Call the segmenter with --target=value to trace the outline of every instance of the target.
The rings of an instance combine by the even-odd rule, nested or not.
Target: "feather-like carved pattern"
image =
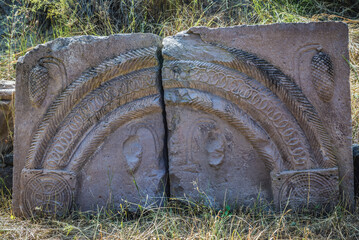
[[[284,102],[300,124],[305,132],[312,146],[315,147],[315,156],[318,160],[321,167],[331,168],[337,166],[337,162],[336,151],[333,146],[331,137],[325,128],[316,110],[299,88],[293,81],[277,68],[263,59],[261,59],[254,55],[239,49],[227,47],[217,44],[212,44],[226,50],[233,54],[235,60],[228,62],[214,61],[214,62],[237,70],[259,81],[274,93]]]
[[[334,93],[334,74],[333,65],[329,55],[323,52],[318,52],[317,54],[313,56],[311,63],[311,70],[313,83],[316,91],[320,99],[325,102],[329,102],[332,98]]]
[[[60,169],[66,166],[68,163],[69,158],[86,131],[92,126],[98,123],[103,117],[103,116],[112,111],[120,105],[122,105],[137,99],[150,95],[154,95],[159,92],[156,87],[156,68],[149,68],[122,76],[111,81],[107,82],[87,95],[80,103],[76,105],[63,121],[59,127],[51,142],[48,144],[47,149],[42,161],[43,163],[42,167],[46,169]],[[129,85],[134,82],[138,83],[136,88],[130,88]]]
[[[286,159],[286,167],[289,169],[302,169],[310,167],[318,167],[318,165],[313,159],[308,141],[301,127],[279,98],[256,80],[248,77],[248,76],[233,69],[217,64],[205,62],[186,60],[177,60],[173,61],[167,61],[163,69],[164,76],[163,81],[164,90],[176,88],[190,88],[205,91],[232,101],[243,109],[271,135],[273,142],[275,142],[283,158]],[[203,103],[210,104],[204,98]],[[278,117],[274,118],[274,113]],[[176,72],[172,69],[179,70]],[[296,142],[293,146],[293,141]]]
[[[41,105],[44,100],[46,96],[48,86],[49,82],[49,73],[47,68],[43,66],[37,65],[30,71],[29,75],[28,86],[30,100],[33,105],[37,107]]]
[[[59,125],[71,110],[73,106],[86,96],[87,93],[98,87],[102,83],[118,76],[122,75],[145,68],[156,67],[158,64],[156,56],[157,47],[150,47],[148,48],[133,50],[120,55],[112,59],[107,60],[95,67],[85,72],[77,79],[70,84],[52,103],[40,124],[33,138],[26,161],[25,167],[29,169],[39,168],[42,162],[42,159],[49,141],[55,134]]]
[[[277,146],[269,136],[267,132],[247,114],[229,101],[222,98],[216,97],[203,91],[191,89],[173,88],[171,90],[167,90],[167,94],[165,96],[167,105],[171,106],[186,105],[217,116],[231,124],[243,134],[260,156],[262,156],[266,167],[269,171],[279,172],[282,170],[283,160]],[[291,165],[287,161],[286,164]]]
[[[85,144],[81,144],[72,157],[68,165],[65,170],[68,171],[78,172],[82,167],[91,157],[95,153],[99,146],[103,143],[104,139],[112,133],[119,127],[126,123],[132,119],[137,119],[146,115],[151,114],[158,113],[162,112],[162,108],[159,99],[159,95],[151,95],[131,102],[128,104],[123,105],[117,108],[105,117],[106,118],[93,128],[86,136]]]

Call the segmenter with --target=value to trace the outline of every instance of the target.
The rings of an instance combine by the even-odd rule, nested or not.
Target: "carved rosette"
[[[299,171],[286,171],[276,174],[272,173],[272,184],[275,204],[280,209],[287,207],[294,209],[294,210],[304,208],[314,209],[320,207],[331,207],[335,205],[339,199],[338,192],[339,194],[338,169],[333,167],[332,169],[319,169]]]
[[[23,169],[22,174],[22,193],[21,208],[25,215],[30,216],[42,215],[53,216],[53,215],[62,216],[66,215],[71,210],[73,199],[73,195],[75,188],[75,177],[72,173],[60,171],[32,170]]]
[[[334,72],[332,62],[328,54],[327,54],[323,52],[318,52],[317,54],[313,56],[311,63],[311,70],[313,83],[316,91],[320,99],[325,102],[329,102],[332,98],[334,93],[334,84],[335,86],[334,77]]]
[[[39,65],[37,65],[30,71],[28,84],[29,94],[30,100],[33,105],[37,107],[41,105],[45,98],[49,82],[49,73],[47,68],[43,66]]]

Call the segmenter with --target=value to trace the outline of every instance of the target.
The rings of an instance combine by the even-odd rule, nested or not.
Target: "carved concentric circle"
[[[26,212],[30,215],[42,214],[49,215],[54,215],[52,214],[61,215],[66,214],[69,210],[71,206],[72,201],[72,197],[71,188],[67,181],[61,176],[57,174],[52,173],[36,175],[29,179],[24,188],[23,200],[23,204]]]
[[[288,201],[290,206],[295,209],[303,207],[307,207],[311,208],[326,204],[335,203],[337,199],[337,192],[335,184],[330,178],[330,176],[326,176],[321,174],[311,173],[297,173],[286,180],[283,184],[280,190],[279,195],[281,203],[285,205]]]

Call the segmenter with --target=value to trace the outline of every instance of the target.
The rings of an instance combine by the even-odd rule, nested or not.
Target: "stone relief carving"
[[[137,135],[133,136],[130,136],[124,143],[122,147],[123,151],[129,171],[132,173],[136,171],[140,163],[141,163],[143,151],[142,146]]]
[[[308,91],[309,87],[308,86],[314,87],[316,93],[321,101],[326,102],[330,102],[334,94],[335,83],[334,80],[334,70],[332,61],[329,55],[325,52],[320,44],[316,43],[308,43],[297,50],[297,51],[293,60],[293,64],[296,68],[295,77],[298,78],[299,85],[303,88]],[[312,84],[308,84],[307,81],[308,77],[312,79]]]
[[[339,82],[334,72],[338,63],[330,49],[323,50],[317,36],[310,44],[293,43],[294,55],[299,55],[299,63],[293,68],[295,80],[288,76],[288,71],[266,59],[271,59],[272,55],[266,51],[251,53],[242,42],[214,38],[213,32],[207,29],[195,28],[184,33],[162,40],[152,36],[151,44],[129,47],[115,54],[110,51],[102,54],[94,64],[65,71],[62,62],[70,61],[64,51],[72,51],[76,46],[69,45],[47,57],[39,56],[35,67],[30,70],[24,67],[18,71],[27,71],[27,79],[19,79],[27,83],[31,102],[36,108],[28,111],[39,111],[41,118],[31,123],[31,134],[26,137],[23,151],[27,151],[18,167],[20,191],[13,204],[19,207],[18,215],[67,214],[74,206],[88,210],[94,209],[94,205],[115,200],[118,205],[124,198],[140,202],[144,192],[154,198],[164,197],[168,174],[171,195],[175,197],[189,196],[199,200],[199,195],[190,184],[196,182],[198,189],[205,192],[210,204],[216,206],[225,199],[226,204],[251,204],[257,197],[280,208],[288,206],[294,209],[330,205],[337,202],[340,196],[339,183],[342,155],[335,147],[342,143],[330,127],[322,109],[302,89],[306,80],[301,77],[301,58],[307,58],[312,90],[318,95],[314,100],[329,102],[335,101],[334,88]],[[48,67],[50,63],[58,67],[66,79],[52,102],[44,101],[49,83],[53,81]],[[110,169],[114,183],[122,186],[108,191],[101,188],[106,185],[106,170]],[[98,39],[87,44],[96,46],[110,40]],[[137,44],[132,36],[118,35],[119,39],[131,39],[130,44]],[[91,196],[84,190],[83,185],[92,190]],[[158,60],[159,53],[163,59],[163,63]],[[134,188],[133,182],[142,186]],[[135,188],[147,190],[140,193]],[[90,52],[81,53],[85,58]],[[221,29],[213,31],[228,31]]]
[[[156,153],[158,152],[159,140],[157,136],[156,132],[148,123],[144,122],[140,122],[129,126],[128,125],[129,133],[126,139],[122,145],[122,150],[124,161],[127,165],[129,173],[131,174],[135,173],[137,169],[141,163],[143,157],[144,149],[144,145],[143,140],[146,135],[151,137],[152,142],[154,147],[154,152]]]
[[[22,206],[23,210],[28,216],[39,215],[49,215],[55,214],[59,216],[62,216],[68,213],[71,209],[73,201],[73,196],[75,189],[75,176],[68,172],[50,172],[38,170],[30,170],[24,169],[22,173],[22,181],[24,185],[22,187]]]
[[[214,37],[212,42],[206,42],[190,31],[164,40],[165,46],[163,51],[164,61],[162,73],[162,77],[165,96],[166,111],[172,113],[167,115],[170,132],[169,138],[170,174],[170,181],[177,186],[171,190],[171,194],[176,194],[176,188],[180,193],[184,187],[178,182],[187,177],[174,168],[171,174],[171,154],[177,162],[181,148],[180,143],[183,136],[180,131],[186,131],[179,126],[187,120],[176,117],[187,109],[204,110],[204,104],[207,108],[206,112],[213,116],[219,116],[229,124],[233,126],[233,121],[223,117],[220,112],[215,111],[217,104],[212,103],[214,95],[233,103],[232,108],[227,109],[222,105],[228,114],[232,110],[238,108],[242,110],[264,131],[272,145],[276,146],[283,162],[272,155],[275,151],[268,151],[263,159],[275,159],[272,161],[265,160],[267,168],[272,174],[290,171],[304,171],[315,168],[324,169],[332,168],[338,171],[338,162],[337,153],[333,145],[333,138],[324,126],[323,122],[316,109],[293,80],[276,67],[255,55],[234,47],[228,47],[217,43]],[[223,154],[222,141],[217,141],[218,132],[207,129],[207,142],[202,142],[202,150],[208,154],[201,154],[210,161],[211,157],[208,153],[208,149],[218,147],[217,156],[212,163],[221,163]],[[322,77],[318,82],[323,81],[331,82],[333,76],[329,70],[330,61],[321,54],[313,57],[312,65],[317,65],[315,74]],[[322,197],[328,193],[318,191],[317,195],[313,194],[313,202],[320,204],[328,203],[328,199]],[[285,197],[284,192],[282,197],[273,199],[278,207]],[[291,207],[296,208],[302,207],[293,197]],[[183,167],[183,171],[195,171],[191,165],[187,163],[187,168]],[[197,170],[199,174],[210,171],[202,167]],[[207,123],[207,128],[216,129],[213,124]],[[249,134],[243,134],[249,140]],[[258,148],[250,141],[254,149]],[[186,54],[180,52],[182,47]],[[208,39],[209,32],[204,34]],[[177,140],[171,142],[172,137]],[[304,189],[300,185],[297,189]],[[199,51],[202,46],[203,53]],[[333,186],[339,184],[335,181]],[[287,189],[284,184],[282,189]],[[302,196],[295,197],[299,200]],[[336,194],[339,190],[333,190]],[[315,185],[314,189],[320,187]],[[193,134],[193,129],[189,129]],[[333,175],[338,176],[338,172]]]
[[[144,99],[140,99],[141,104],[136,104],[130,103],[127,109],[131,110],[130,113],[140,112],[142,114],[137,118],[131,118],[129,114],[124,114],[125,108],[121,107],[108,115],[87,135],[72,158],[67,168],[72,171],[78,172],[82,179],[80,183],[82,187],[79,191],[77,200],[82,210],[93,210],[96,205],[118,207],[128,205],[128,202],[140,204],[142,207],[155,206],[160,205],[163,200],[163,192],[166,182],[165,177],[166,172],[162,156],[163,142],[158,140],[158,135],[162,140],[163,136],[163,129],[159,122],[162,118],[161,109],[157,98],[150,98],[147,102],[153,107],[143,108],[139,108],[145,102]],[[128,119],[133,119],[129,123]],[[88,191],[92,191],[91,195]]]
[[[41,105],[46,96],[47,88],[49,81],[49,76],[47,68],[44,67],[40,65],[36,65],[31,71],[29,77],[29,87],[30,101],[36,106],[37,106]]]
[[[21,180],[22,187],[30,190],[22,191],[20,207],[25,215],[40,214],[50,214],[59,211],[62,215],[71,210],[72,203],[76,201],[70,193],[67,181],[61,178],[62,174],[72,173],[75,179],[79,177],[79,172],[92,157],[96,150],[113,131],[129,121],[133,121],[149,114],[161,114],[162,109],[159,100],[159,93],[157,79],[158,65],[156,53],[158,47],[154,47],[136,49],[126,52],[114,58],[102,62],[98,66],[84,72],[64,89],[48,108],[32,139],[31,145]],[[120,146],[130,171],[135,172],[141,161],[142,150],[140,146],[139,138],[135,136],[136,130],[132,136]],[[157,186],[148,186],[150,198],[161,196],[160,184],[156,182]],[[33,178],[27,178],[27,172],[45,171],[47,174],[37,175]],[[165,185],[165,180],[160,173],[151,178],[156,178]],[[157,159],[151,159],[151,161],[164,161],[159,154]],[[87,136],[96,136],[88,140]],[[76,188],[70,190],[76,192]]]
[[[224,99],[201,92],[197,90],[185,89],[174,89],[173,91],[169,90],[165,92],[165,100],[168,107],[175,106],[192,106],[197,109],[217,116],[229,122],[244,135],[245,135],[248,140],[256,151],[261,155],[265,162],[265,166],[270,170],[280,171],[281,169],[285,168],[285,163],[277,147],[270,138],[268,134],[247,114],[232,103]],[[184,145],[180,139],[176,141],[171,141],[171,139],[177,137],[174,134],[170,139],[169,148],[177,149],[178,144],[181,148]],[[186,159],[193,159],[194,157],[188,154]],[[178,160],[184,165],[187,162]],[[169,125],[172,131],[174,131],[173,126]],[[194,145],[191,141],[188,145],[192,146]],[[174,125],[174,126],[178,125],[177,121]],[[193,134],[192,128],[190,128]]]
[[[325,102],[329,102],[332,98],[334,93],[334,89],[335,85],[334,80],[334,71],[331,59],[330,59],[329,55],[324,52],[320,51],[315,55],[314,55],[311,62],[311,66],[313,81],[315,88],[316,91],[320,99]]]
[[[264,124],[269,132],[276,135],[275,141],[280,142],[284,142],[284,144],[278,144],[286,154],[286,159],[291,159],[291,165],[299,167],[305,167],[312,162],[308,153],[309,149],[308,141],[304,136],[303,130],[297,124],[293,117],[289,114],[287,110],[276,96],[262,87],[253,79],[249,79],[242,75],[235,72],[221,68],[221,66],[214,66],[210,64],[186,61],[185,63],[176,61],[171,61],[168,68],[164,67],[164,88],[184,87],[189,83],[191,87],[209,91],[220,96],[228,96],[229,100],[236,101],[241,98],[240,104],[242,108],[246,109],[255,120]],[[184,76],[191,75],[185,78],[178,77],[175,71],[179,69],[186,74],[181,74]],[[203,68],[197,69],[197,65],[203,65]]]
[[[123,104],[137,97],[141,97],[148,94],[156,94],[156,82],[153,80],[156,76],[153,68],[150,69],[137,73],[130,74],[123,77],[113,79],[86,96],[81,102],[76,105],[65,119],[54,137],[53,144],[48,145],[49,149],[42,162],[45,162],[45,167],[51,169],[51,168],[55,169],[59,166],[64,166],[68,164],[69,156],[71,152],[78,144],[84,132],[85,132],[92,126],[93,122],[100,118],[109,112],[115,109],[119,104]],[[138,89],[128,89],[127,87],[130,82],[138,82]]]
[[[112,112],[108,115],[92,129],[92,131],[88,133],[86,137],[89,140],[86,140],[86,144],[80,144],[76,152],[72,156],[66,168],[72,171],[79,171],[90,157],[94,154],[97,149],[102,143],[106,137],[112,133],[117,128],[125,123],[130,119],[139,119],[149,114],[153,113],[160,114],[161,112],[161,106],[159,102],[158,96],[150,96],[133,102],[129,105],[125,105],[118,108]]]
[[[192,132],[192,138],[193,140],[191,146],[190,153],[195,153],[194,146],[199,150],[203,149],[208,160],[208,164],[213,167],[217,168],[223,163],[225,156],[225,151],[226,145],[225,139],[222,132],[217,126],[216,122],[211,119],[202,119],[197,122],[196,127],[198,132]]]
[[[44,154],[43,150],[47,144],[51,137],[52,133],[56,132],[56,129],[61,122],[71,109],[72,106],[87,93],[97,88],[102,83],[110,79],[144,68],[155,67],[157,63],[155,56],[156,50],[155,46],[150,48],[144,49],[134,50],[104,62],[98,66],[84,73],[70,84],[50,106],[33,139],[27,159],[26,168],[33,168],[40,164],[41,164],[41,158]],[[124,90],[125,92],[127,86],[123,85],[120,91]]]
[[[30,100],[34,106],[39,107],[45,99],[47,92],[48,86],[50,81],[52,81],[49,68],[50,65],[54,65],[58,71],[57,73],[62,79],[62,85],[67,82],[67,73],[64,65],[61,60],[56,58],[50,57],[45,57],[40,59],[37,65],[31,70],[29,74],[28,87]]]
[[[335,167],[334,169],[298,171],[290,171],[272,175],[274,198],[277,205],[280,209],[287,208],[299,209],[301,208],[314,209],[322,205],[328,208],[335,206],[337,204],[339,197],[338,195],[339,191],[338,186],[338,171]]]
[[[331,138],[318,115],[316,110],[292,79],[283,74],[281,71],[266,61],[257,57],[254,55],[238,49],[223,47],[234,55],[235,60],[229,63],[222,63],[226,66],[233,66],[233,68],[246,74],[250,77],[254,77],[258,81],[273,92],[287,106],[300,125],[305,126],[303,128],[312,147],[318,147],[314,152],[315,156],[323,167],[331,167],[336,166],[336,160],[335,151],[332,146]]]
[[[294,68],[294,77],[298,79],[298,84],[301,89],[303,89],[306,85],[306,73],[308,72],[308,68],[310,68],[311,59],[312,59],[315,54],[323,48],[320,44],[316,43],[308,43],[301,46],[296,50],[293,58],[293,62],[292,64]]]

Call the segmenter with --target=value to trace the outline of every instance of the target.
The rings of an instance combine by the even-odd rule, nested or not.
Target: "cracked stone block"
[[[348,27],[342,23],[315,23],[276,24],[263,26],[241,26],[214,29],[203,27],[196,27],[164,39],[162,78],[168,128],[168,143],[170,192],[173,197],[194,199],[212,206],[221,207],[225,205],[251,205],[259,201],[267,203],[273,202],[279,208],[286,206],[295,209],[304,207],[313,208],[320,206],[335,205],[342,196],[352,203],[354,194],[353,179],[353,167],[351,147],[351,128],[350,99],[348,53]]]
[[[305,208],[332,207],[343,197],[352,203],[354,195],[353,167],[351,145],[351,128],[348,53],[348,29],[344,23],[277,24],[264,26],[242,26],[213,29],[197,27],[164,39],[151,34],[132,34],[103,37],[86,36],[60,39],[38,46],[20,59],[17,66],[14,171],[14,211],[16,215],[63,215],[74,209],[95,211],[99,207],[118,208],[124,206],[134,209],[139,205],[147,207],[160,205],[167,193],[166,182],[169,173],[171,196],[198,201],[216,208],[225,206],[252,205],[259,202],[273,204],[278,207]]]
[[[98,207],[119,208],[121,204],[130,208],[157,206],[162,203],[166,182],[166,171],[163,152],[165,133],[159,83],[159,62],[156,56],[161,47],[161,38],[152,34],[123,34],[104,37],[84,36],[58,39],[35,48],[18,61],[17,72],[15,110],[16,108],[14,167],[14,185],[13,204],[16,215],[63,215],[74,209],[83,211],[92,210],[96,211]]]

